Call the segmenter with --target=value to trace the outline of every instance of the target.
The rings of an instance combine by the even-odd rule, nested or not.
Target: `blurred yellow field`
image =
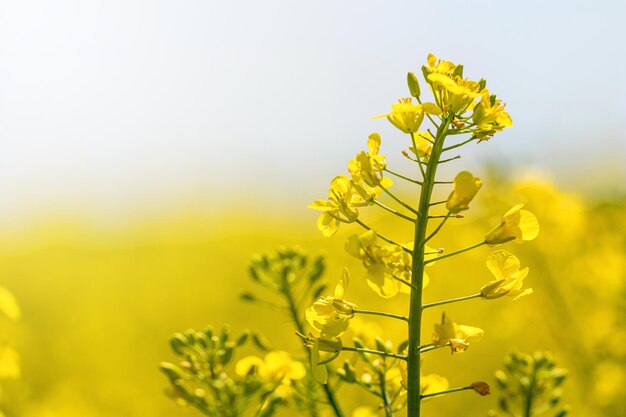
[[[124,231],[91,231],[88,225],[53,225],[16,236],[2,238],[0,272],[3,286],[15,293],[23,313],[18,323],[3,321],[10,343],[21,355],[22,379],[2,382],[6,415],[53,416],[194,415],[190,410],[181,410],[162,393],[167,384],[157,369],[158,362],[172,359],[167,343],[170,334],[187,328],[228,323],[233,329],[258,328],[276,345],[285,346],[298,355],[298,342],[286,318],[239,301],[240,291],[255,288],[246,273],[251,254],[269,252],[284,244],[298,244],[311,254],[326,254],[328,260],[327,279],[334,281],[345,264],[353,271],[351,294],[355,302],[400,312],[406,308],[406,296],[371,304],[371,292],[363,280],[363,267],[343,253],[343,239],[349,231],[325,241],[313,229],[313,215],[302,208],[302,221],[265,219],[266,226],[258,232],[248,225],[255,219],[242,217],[221,219],[187,216],[159,224],[138,224]],[[448,352],[435,352],[428,365],[457,383],[466,373],[491,382],[506,353],[514,349],[524,351],[551,350],[559,365],[570,370],[563,397],[581,415],[614,415],[624,408],[624,318],[626,209],[621,202],[586,202],[582,196],[560,192],[544,181],[534,180],[513,184],[489,182],[473,214],[444,232],[441,239],[456,247],[466,244],[469,236],[483,233],[511,201],[522,201],[541,218],[542,233],[533,244],[513,248],[531,270],[527,280],[535,294],[516,301],[472,301],[471,307],[449,306],[449,315],[483,326],[486,340],[473,346],[465,355],[450,357]],[[481,251],[464,258],[433,266],[426,301],[468,293],[488,278]],[[454,401],[434,400],[424,406],[431,415],[457,414],[476,406],[474,398],[465,394]],[[386,337],[394,337],[401,328],[383,321]],[[341,395],[347,404],[354,403],[355,390],[348,387]],[[438,322],[437,312],[426,316],[425,323]],[[395,223],[390,225],[399,235],[403,233]],[[484,400],[493,408],[495,398]],[[215,238],[215,228],[225,231]],[[485,415],[479,410],[471,415]]]

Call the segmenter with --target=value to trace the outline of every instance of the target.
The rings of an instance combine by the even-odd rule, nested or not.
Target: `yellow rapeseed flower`
[[[475,104],[474,99],[480,96],[481,85],[475,81],[464,79],[459,76],[450,76],[439,73],[432,73],[427,76],[427,79],[445,111],[452,111],[456,113],[461,113],[467,110],[474,108]]]
[[[531,212],[522,209],[523,204],[519,203],[512,208],[504,215],[500,224],[486,234],[485,241],[489,246],[493,246],[511,241],[518,243],[522,243],[526,241],[530,241],[536,238],[539,232],[539,225],[536,217]]]
[[[352,222],[357,219],[359,214],[356,206],[360,200],[359,196],[354,195],[354,189],[352,183],[348,177],[344,175],[339,175],[332,179],[329,191],[329,200],[316,200],[308,207],[323,212],[320,216],[317,223],[318,229],[327,237],[334,235],[339,228],[340,222]]]
[[[438,59],[434,54],[430,53],[427,57],[427,66],[423,67],[428,74],[435,73],[447,75],[452,75],[457,65],[452,62]]]
[[[465,210],[469,209],[469,204],[481,187],[482,183],[480,179],[467,171],[463,171],[456,175],[453,183],[454,189],[449,196],[447,200],[446,207],[451,214],[457,214]]]
[[[344,300],[346,290],[349,284],[349,273],[347,269],[344,269],[341,280],[335,289],[334,297],[323,297],[313,303],[313,305],[306,310],[305,314],[307,322],[322,335],[332,337],[340,337],[349,325],[349,320],[354,317],[354,310],[356,307],[354,304]]]
[[[519,259],[510,253],[504,250],[498,250],[489,255],[487,261],[487,267],[497,280],[488,283],[481,288],[481,294],[484,299],[495,299],[504,296],[514,297],[514,300],[533,292],[531,288],[522,289],[524,278],[528,275],[529,267],[520,270],[520,263]]]
[[[367,271],[366,277],[369,287],[383,298],[391,298],[400,292],[409,293],[411,288],[406,284],[411,282],[412,257],[406,250],[412,250],[413,246],[412,242],[406,244],[402,247],[394,244],[379,245],[377,236],[374,231],[370,230],[358,235],[351,235],[346,242],[345,249],[349,254],[361,260]],[[426,247],[425,251],[432,254],[427,255],[427,259],[435,257],[433,248]],[[428,274],[424,274],[423,287],[427,286],[429,282]]]
[[[389,113],[373,117],[376,118],[386,117],[396,128],[408,134],[417,132],[423,120],[426,113],[436,115],[441,114],[441,110],[433,103],[428,103],[416,104],[412,102],[412,97],[399,99],[397,103],[392,104],[392,111]]]
[[[481,328],[464,325],[460,325],[452,321],[444,312],[440,324],[434,324],[435,331],[432,339],[434,343],[440,346],[450,343],[452,353],[459,352],[464,352],[468,347],[470,342],[477,342],[484,336],[484,332]]]
[[[427,162],[429,158],[432,151],[434,139],[433,135],[429,132],[418,131],[414,136],[415,146],[411,146],[409,149],[418,157],[416,158],[423,160]]]
[[[501,131],[506,127],[512,127],[512,118],[505,110],[505,105],[494,95],[489,95],[487,88],[480,92],[481,98],[480,102],[474,107],[472,118],[473,122],[477,127],[475,134],[480,140],[487,140],[497,132]]]
[[[306,370],[303,364],[300,362],[292,360],[290,354],[284,351],[272,351],[267,353],[263,359],[257,356],[248,356],[241,359],[235,364],[235,372],[240,376],[248,375],[254,366],[254,371],[262,381],[270,383],[276,383],[289,384],[291,381],[303,379],[306,375]]]
[[[365,199],[371,195],[378,196],[382,190],[377,186],[382,185],[386,188],[391,186],[392,182],[389,179],[383,178],[382,173],[386,166],[386,160],[385,156],[379,154],[381,139],[379,133],[371,133],[368,138],[368,152],[361,151],[356,157],[348,163],[348,170],[351,174],[353,183],[357,192]],[[360,191],[359,186],[366,191]]]

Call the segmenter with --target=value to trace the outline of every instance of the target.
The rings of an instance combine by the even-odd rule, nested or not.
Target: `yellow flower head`
[[[303,379],[306,375],[306,370],[302,363],[292,360],[288,352],[281,351],[271,351],[262,359],[256,356],[250,356],[240,359],[235,366],[235,372],[240,376],[245,376],[254,371],[262,381],[270,383],[276,383],[289,384],[291,381]]]
[[[530,212],[521,208],[524,206],[520,203],[509,210],[503,217],[501,223],[490,231],[485,237],[485,241],[489,246],[493,246],[511,241],[518,243],[522,243],[526,241],[530,241],[536,238],[539,232],[539,225],[536,217]]]
[[[408,134],[417,132],[421,124],[426,113],[438,115],[441,114],[441,110],[433,103],[414,104],[411,97],[407,98],[402,98],[398,100],[398,103],[392,104],[392,110],[390,113],[373,117],[376,118],[386,117],[395,127]]]
[[[421,159],[427,162],[429,158],[433,148],[434,138],[430,132],[425,132],[419,131],[414,136],[415,146],[411,146],[409,149],[416,155],[418,159]]]
[[[429,53],[427,60],[428,65],[424,67],[425,72],[429,74],[435,73],[447,75],[452,75],[457,65],[452,62],[439,59],[433,54]]]
[[[306,310],[306,319],[309,324],[322,335],[333,337],[338,337],[342,335],[348,327],[350,319],[354,318],[354,309],[357,307],[353,304],[344,300],[345,293],[349,283],[349,273],[347,269],[344,269],[341,280],[335,289],[334,297],[322,297]]]
[[[459,352],[464,352],[468,347],[470,342],[477,342],[484,336],[484,332],[482,329],[475,327],[463,325],[459,325],[451,320],[444,312],[442,316],[442,320],[440,324],[434,324],[435,331],[432,339],[435,344],[442,346],[450,343],[452,353]]]
[[[469,171],[463,171],[456,175],[454,182],[454,189],[448,197],[446,205],[451,214],[457,214],[465,210],[469,209],[469,204],[481,187],[482,183],[480,179],[473,176]]]
[[[359,214],[356,206],[359,202],[360,198],[354,194],[354,189],[352,183],[348,177],[344,175],[339,175],[332,179],[329,191],[329,200],[316,200],[308,207],[323,212],[318,219],[318,229],[327,237],[334,235],[338,229],[341,222],[352,222],[357,219]]]
[[[385,156],[379,154],[381,139],[379,133],[371,133],[368,138],[368,152],[362,151],[357,155],[355,159],[351,160],[348,165],[348,169],[352,177],[353,184],[360,184],[364,182],[368,189],[378,187],[384,180],[382,173],[386,166],[386,160]],[[386,187],[391,185],[389,181],[382,185]],[[379,193],[380,191],[375,191]]]
[[[393,244],[379,245],[376,233],[371,230],[359,235],[353,235],[349,237],[345,245],[346,252],[362,261],[367,271],[366,279],[370,288],[383,298],[391,298],[400,292],[409,293],[410,287],[406,284],[411,282],[411,272],[412,262],[411,255],[406,251],[412,249],[413,243],[408,243],[403,247]],[[432,254],[428,258],[435,257],[433,249],[426,247],[425,251]],[[425,273],[423,287],[428,285],[429,279]]]
[[[533,292],[531,288],[526,289],[522,289],[524,279],[528,274],[529,270],[528,266],[520,271],[520,263],[519,259],[510,253],[504,250],[498,250],[489,255],[487,261],[487,266],[496,279],[488,283],[482,287],[481,292],[482,297],[486,299],[495,299],[506,295],[514,298],[514,300]]]
[[[480,140],[487,140],[497,132],[501,131],[506,127],[512,127],[512,118],[505,110],[505,105],[494,95],[489,95],[487,88],[480,92],[481,98],[480,102],[474,107],[472,119],[477,128],[475,134]]]

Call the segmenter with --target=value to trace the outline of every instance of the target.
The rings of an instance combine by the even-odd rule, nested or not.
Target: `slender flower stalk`
[[[407,322],[408,322],[408,318],[404,316],[399,315],[385,312],[373,311],[357,309],[353,309],[353,312],[356,314],[373,315],[386,317],[401,320]]]
[[[423,309],[425,309],[448,304],[464,301],[482,297],[482,293],[477,293],[479,294],[475,294],[467,296],[449,299],[444,300],[430,303],[427,303],[423,305]]]
[[[420,385],[421,370],[419,345],[420,346],[423,307],[422,302],[423,281],[426,263],[424,259],[426,230],[428,226],[428,215],[421,215],[416,222],[414,232],[414,247],[412,257],[412,280],[417,287],[411,289],[410,297],[409,326],[408,360],[407,369],[407,390],[409,394],[407,399],[408,415],[412,417],[419,417],[421,408]],[[438,128],[428,165],[425,171],[424,181],[421,188],[420,198],[417,211],[424,214],[428,213],[435,181],[438,160],[441,154],[447,130],[450,122],[450,118],[444,118]]]
[[[380,351],[371,349],[354,347],[347,347],[345,346],[340,349],[346,351],[350,351],[367,354],[371,354],[378,355],[384,357],[388,357],[403,360],[407,360],[407,357],[403,355]]]

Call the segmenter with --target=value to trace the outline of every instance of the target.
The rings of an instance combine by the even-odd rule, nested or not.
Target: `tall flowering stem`
[[[416,417],[420,416],[420,404],[421,400],[420,391],[420,347],[423,305],[423,284],[425,268],[424,258],[426,233],[428,225],[428,211],[430,207],[432,193],[435,183],[435,178],[438,165],[449,124],[449,119],[445,116],[438,128],[430,158],[425,170],[418,207],[419,216],[416,221],[414,235],[414,247],[412,255],[412,281],[415,285],[411,288],[410,299],[409,324],[408,363],[407,367],[408,415]]]
[[[421,356],[433,350],[448,347],[454,353],[461,353],[485,335],[481,328],[454,323],[443,311],[441,322],[435,324],[431,342],[422,341],[422,316],[423,310],[479,298],[490,300],[506,296],[516,299],[533,291],[522,286],[528,271],[514,255],[504,250],[493,251],[487,258],[486,266],[495,279],[482,286],[479,291],[469,295],[451,294],[450,298],[423,304],[423,292],[430,279],[427,272],[434,264],[484,246],[492,247],[510,242],[521,243],[535,239],[539,229],[537,219],[519,203],[504,214],[500,223],[482,237],[473,237],[475,244],[457,250],[433,249],[426,245],[453,219],[462,219],[483,183],[469,171],[460,171],[453,180],[436,178],[439,164],[459,160],[460,155],[442,158],[444,153],[471,143],[486,142],[503,129],[512,126],[512,121],[501,100],[487,89],[485,80],[473,81],[463,77],[463,66],[438,59],[431,53],[422,69],[425,82],[435,101],[423,101],[421,88],[415,74],[409,73],[407,79],[411,97],[402,98],[391,106],[391,112],[374,118],[384,118],[410,138],[408,150],[401,151],[403,156],[418,165],[413,174],[406,176],[388,168],[387,158],[380,153],[381,138],[378,133],[369,134],[366,151],[361,151],[348,164],[349,175],[337,175],[331,182],[328,200],[315,200],[310,207],[321,212],[317,226],[325,236],[333,236],[341,225],[353,223],[362,227],[366,232],[349,236],[344,247],[347,253],[361,260],[366,270],[365,280],[371,289],[385,299],[408,293],[410,298],[408,316],[393,312],[362,309],[345,299],[349,275],[347,269],[332,296],[320,297],[307,311],[307,321],[314,331],[305,337],[307,345],[312,347],[312,361],[320,382],[325,384],[331,371],[327,367],[344,352],[357,352],[372,372],[359,381],[350,361],[334,372],[345,382],[359,385],[378,395],[382,402],[378,407],[389,417],[406,406],[409,417],[420,417],[422,400],[469,390],[485,396],[489,393],[489,386],[482,381],[451,389],[447,379],[441,375],[424,373]],[[354,346],[344,346],[342,338],[355,315],[373,315],[408,323],[408,332],[392,353],[393,343],[378,334],[369,336],[361,329],[352,329]],[[362,220],[361,210],[375,206],[413,223],[413,241],[402,243],[375,229]],[[394,182],[386,174],[420,188],[418,206],[411,205],[390,189]],[[451,187],[448,199],[441,201],[432,201],[434,186]],[[432,129],[420,126],[426,118],[432,123]],[[429,229],[429,219],[441,219]],[[380,197],[388,197],[390,201],[381,202]],[[396,375],[387,381],[385,375]],[[419,180],[411,177],[416,174],[420,176]],[[397,210],[408,210],[409,215]],[[448,138],[455,140],[446,144]]]

